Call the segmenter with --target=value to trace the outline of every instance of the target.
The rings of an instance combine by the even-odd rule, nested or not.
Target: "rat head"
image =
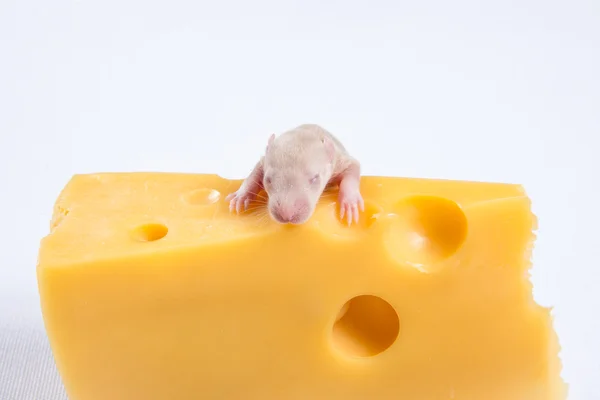
[[[302,224],[311,217],[322,193],[332,175],[333,163],[335,152],[334,144],[328,138],[322,139],[302,140],[302,138],[292,136],[275,139],[275,135],[272,135],[269,141],[264,159],[264,169],[263,186],[268,195],[268,210],[273,219],[280,223]]]

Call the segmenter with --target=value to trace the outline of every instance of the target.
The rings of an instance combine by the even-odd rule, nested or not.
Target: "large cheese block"
[[[340,222],[335,191],[324,194],[312,218],[305,225],[281,225],[271,221],[261,199],[240,215],[230,213],[224,196],[238,188],[241,182],[212,175],[152,173],[111,173],[74,176],[56,201],[50,234],[42,240],[37,271],[44,321],[55,358],[70,400],[467,400],[564,400],[566,396],[550,310],[535,304],[528,273],[536,220],[521,185],[364,176],[360,184],[366,205],[357,225]]]

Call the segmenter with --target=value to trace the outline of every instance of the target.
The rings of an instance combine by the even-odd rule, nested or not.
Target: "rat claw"
[[[236,206],[238,198],[237,195],[239,194],[236,192],[232,192],[234,193],[230,193],[226,198],[226,201],[229,201],[229,212],[233,212]]]
[[[343,221],[345,216],[349,226],[353,222],[358,223],[360,216],[360,211],[364,212],[364,201],[361,194],[357,188],[350,188],[346,187],[345,189],[341,189],[339,196],[341,206],[340,215]]]
[[[340,207],[340,220],[347,222],[349,227],[353,221],[358,224],[359,216],[359,210],[358,212],[359,205],[355,203],[354,204],[347,202],[343,202]]]
[[[237,211],[235,212],[239,214],[242,210],[246,212],[248,208],[255,196],[243,190],[238,190],[238,191],[227,196],[228,199],[232,199],[230,201],[229,208],[230,212]]]

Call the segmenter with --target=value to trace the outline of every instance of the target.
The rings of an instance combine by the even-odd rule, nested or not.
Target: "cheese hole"
[[[396,215],[396,219],[391,225],[385,242],[388,250],[395,259],[402,263],[406,263],[425,271],[434,264],[451,256],[461,247],[467,235],[468,225],[466,216],[458,204],[447,198],[420,195],[409,197],[397,203],[393,210]]]
[[[361,295],[350,300],[342,307],[333,326],[332,337],[332,344],[335,349],[345,355],[352,357],[370,357],[378,355],[388,349],[397,339],[400,327],[399,317],[393,307],[387,302],[379,297],[371,295]]]
[[[135,240],[142,242],[150,242],[158,240],[163,238],[168,234],[168,229],[165,225],[156,223],[142,225],[133,230],[132,235]]]
[[[209,205],[218,202],[221,196],[220,192],[216,190],[208,188],[201,188],[192,191],[188,193],[184,197],[186,202],[192,205]]]

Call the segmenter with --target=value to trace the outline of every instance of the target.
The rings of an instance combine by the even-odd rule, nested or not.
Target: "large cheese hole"
[[[332,344],[339,352],[352,357],[371,357],[381,353],[389,348],[395,341],[399,333],[400,322],[397,313],[389,303],[379,297],[371,295],[361,295],[350,300],[342,307],[334,324],[332,335]]]
[[[458,250],[466,238],[468,225],[466,216],[460,207],[452,200],[441,197],[421,195],[409,197],[397,203],[393,210],[397,218],[391,225],[385,242],[391,255],[401,263],[406,263],[426,271],[434,264],[449,257]]]
[[[168,234],[168,229],[165,225],[156,223],[151,223],[149,224],[142,225],[133,230],[132,235],[135,240],[142,242],[149,242],[158,240],[163,238]]]

